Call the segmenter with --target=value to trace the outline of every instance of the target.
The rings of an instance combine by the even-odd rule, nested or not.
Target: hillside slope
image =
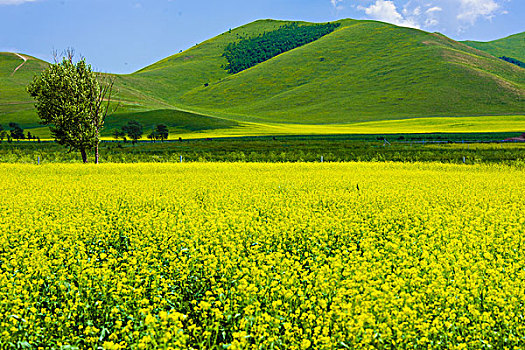
[[[260,120],[268,122],[317,123],[345,123],[430,116],[457,116],[524,113],[525,81],[525,70],[440,35],[373,21],[343,21],[341,28],[317,41],[285,53],[245,71],[228,76],[205,87],[201,85],[184,94],[177,103],[209,110],[218,114],[230,115],[246,120]]]
[[[14,53],[0,52],[0,124],[5,124],[12,121],[22,124],[27,127],[38,126],[32,100],[26,91],[26,87],[32,79],[34,75],[40,73],[48,64],[41,60],[27,55],[23,55],[27,60],[25,61]]]
[[[155,124],[162,123],[167,124],[173,131],[183,132],[215,129],[223,127],[228,128],[238,124],[231,122],[226,122],[197,114],[181,111],[159,98],[146,94],[131,84],[124,78],[118,75],[111,75],[115,80],[116,87],[114,97],[114,107],[118,104],[115,115],[109,116],[104,131],[104,135],[111,135],[113,129],[119,128],[130,120],[138,120],[144,125],[147,133]],[[28,60],[24,61],[18,54],[2,52],[0,56],[0,123],[5,129],[10,122],[15,122],[19,124],[25,129],[31,129],[33,134],[49,138],[49,131],[41,126],[34,107],[34,102],[25,89],[33,78],[49,65],[46,62],[27,55],[20,55]]]
[[[471,41],[464,41],[465,44],[475,48],[486,52],[496,57],[506,56],[514,58],[519,60],[525,63],[525,32],[516,34],[500,39],[492,41],[487,42]]]
[[[180,103],[180,97],[189,91],[208,83],[216,82],[229,76],[225,68],[227,61],[222,55],[226,46],[244,36],[254,36],[264,32],[273,30],[292,22],[269,20],[261,20],[237,28],[208,40],[181,53],[166,58],[129,75],[121,76],[120,84],[131,85],[147,94],[161,98],[172,103]]]
[[[3,52],[0,55],[0,124],[6,124],[10,122],[17,122],[26,128],[30,128],[38,126],[38,119],[33,105],[34,101],[27,92],[27,87],[34,77],[47,67],[48,63],[28,55]],[[165,103],[156,101],[149,97],[143,95],[141,92],[123,86],[119,88],[118,100],[122,103],[122,111],[133,110],[142,107],[157,108],[165,105]],[[21,57],[27,58],[25,62]]]

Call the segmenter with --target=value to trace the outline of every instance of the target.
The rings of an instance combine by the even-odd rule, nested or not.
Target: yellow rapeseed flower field
[[[435,164],[357,163],[341,164],[239,164],[200,163],[188,164],[66,165],[0,165],[0,348],[69,349],[416,349],[525,349],[525,173],[517,168],[498,166],[467,166]]]

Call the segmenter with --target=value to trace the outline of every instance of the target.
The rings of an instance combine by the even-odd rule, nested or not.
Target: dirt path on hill
[[[23,60],[23,64],[22,62],[18,67],[16,67],[11,75],[13,75],[25,64],[28,59],[28,58],[20,54],[16,53],[13,53],[17,56]]]

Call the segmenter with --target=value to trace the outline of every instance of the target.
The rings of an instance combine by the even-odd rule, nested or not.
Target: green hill
[[[377,22],[361,21],[345,21],[340,29],[314,42],[283,54],[238,74],[228,76],[205,87],[199,86],[184,94],[179,100],[182,104],[212,111],[220,115],[243,116],[245,120],[254,120],[270,122],[311,123],[345,123],[430,116],[459,116],[524,113],[525,74],[522,69],[439,35]]]
[[[506,56],[514,58],[519,60],[525,63],[525,32],[516,34],[500,39],[492,41],[487,42],[471,41],[464,41],[465,44],[475,48],[479,50],[484,51],[496,57]]]
[[[45,69],[47,63],[36,58],[26,55],[22,55],[28,60],[26,61],[13,53],[0,52],[0,124],[6,124],[12,121],[22,124],[27,127],[33,127],[38,125],[31,97],[27,94],[26,89],[27,84],[31,81],[33,76]]]
[[[171,56],[140,70],[133,74],[122,76],[122,82],[132,85],[138,89],[152,96],[156,96],[172,103],[179,104],[181,96],[192,90],[205,84],[219,81],[229,76],[228,72],[224,68],[227,64],[227,60],[222,56],[227,45],[246,36],[254,36],[269,31],[275,30],[291,22],[281,21],[265,20],[251,23],[229,31],[195,46],[181,53]]]
[[[176,109],[169,103],[136,89],[125,76],[113,75],[116,85],[115,104],[119,104],[116,114],[109,116],[103,134],[109,136],[114,129],[119,128],[130,120],[140,120],[146,128],[151,128],[156,124],[165,123],[175,132],[184,133],[202,130],[212,130],[220,128],[230,128],[238,123],[213,118]],[[48,129],[41,126],[33,106],[34,102],[25,89],[34,76],[47,67],[48,63],[27,55],[21,55],[28,60],[25,61],[15,53],[0,53],[0,123],[5,129],[10,122],[15,122],[21,125],[25,129],[31,129],[33,134],[43,137],[50,137]]]
[[[399,124],[388,121],[418,118],[427,123],[436,117],[468,118],[468,123],[458,122],[466,132],[473,122],[479,130],[491,130],[483,126],[482,116],[501,116],[501,123],[518,130],[525,128],[522,118],[510,117],[525,115],[525,70],[477,49],[441,35],[374,21],[340,20],[334,31],[304,45],[287,51],[245,70],[230,75],[227,70],[228,62],[224,56],[225,50],[243,40],[260,37],[269,38],[277,36],[266,35],[284,27],[307,26],[311,23],[268,20],[260,20],[229,31],[131,74],[114,76],[117,90],[116,99],[121,105],[117,113],[108,119],[108,131],[136,118],[147,126],[161,122],[168,124],[175,134],[238,135],[247,134],[349,132],[357,125],[365,127],[368,122],[380,131],[383,122],[390,126]],[[24,89],[34,73],[46,66],[44,62],[30,59],[15,75],[9,75],[22,60],[13,54],[0,54],[1,88],[11,93],[4,95],[0,89],[0,123],[20,120],[27,127],[36,126],[37,120]],[[488,117],[490,126],[494,126],[494,117]],[[454,128],[453,118],[447,125]],[[506,52],[506,56],[514,57],[512,53]],[[28,109],[22,114],[22,106]],[[479,123],[471,120],[479,117]]]
[[[236,120],[267,123],[306,123],[310,124],[347,123],[418,117],[522,114],[525,109],[523,102],[525,94],[525,74],[520,68],[441,35],[372,21],[342,20],[340,28],[316,41],[282,54],[237,74],[228,74],[224,68],[228,63],[222,55],[227,45],[240,39],[276,29],[293,22],[260,20],[220,35],[186,51],[168,58],[126,77],[135,86],[176,106]]]

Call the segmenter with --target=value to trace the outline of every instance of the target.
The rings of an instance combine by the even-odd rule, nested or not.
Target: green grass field
[[[180,137],[184,139],[222,138],[241,137],[304,135],[308,136],[345,135],[349,134],[360,135],[374,134],[379,135],[409,134],[466,133],[520,133],[525,131],[525,115],[513,116],[444,117],[426,118],[416,118],[347,124],[339,124],[309,125],[299,124],[238,122],[172,110],[139,113],[122,114],[119,118],[125,118],[115,120],[116,116],[112,116],[108,120],[102,136],[102,140],[113,140],[113,131],[123,123],[129,120],[147,120],[149,124],[145,124],[143,140],[147,140],[147,133],[152,129],[154,124],[168,121],[170,133],[169,139],[174,140]],[[41,126],[29,129],[34,136],[39,136],[42,140],[51,139],[49,128]]]
[[[516,132],[525,131],[525,116],[489,116],[467,117],[451,117],[417,118],[348,124],[330,124],[318,125],[286,124],[240,123],[238,127],[234,127],[227,129],[208,130],[204,132],[190,132],[179,135],[185,139],[204,138],[256,136],[285,135],[315,135],[346,134],[383,134],[416,133],[474,133],[497,132]],[[179,137],[174,133],[173,138]]]

